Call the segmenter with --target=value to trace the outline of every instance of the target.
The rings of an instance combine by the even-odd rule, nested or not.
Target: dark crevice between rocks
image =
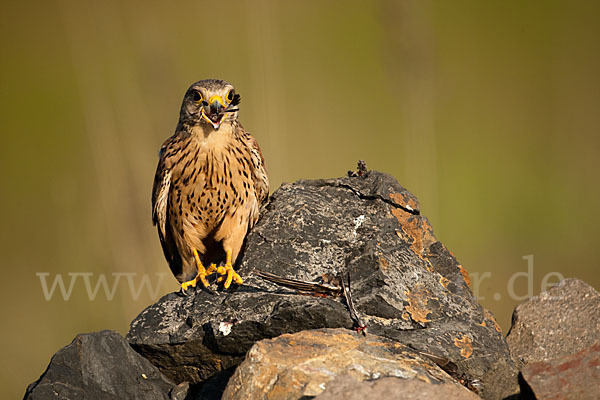
[[[536,398],[535,394],[530,386],[525,380],[521,372],[518,372],[518,380],[520,388],[520,394],[518,397],[515,395],[507,397],[502,400],[535,400]]]
[[[221,371],[201,383],[190,385],[190,389],[187,396],[186,395],[185,400],[199,400],[220,399],[231,377],[234,373],[237,366],[234,366]]]
[[[350,191],[363,200],[369,200],[371,201],[376,200],[380,200],[396,208],[400,208],[404,211],[413,215],[420,215],[420,211],[418,210],[411,209],[397,203],[390,199],[385,198],[380,195],[370,195],[364,194],[347,184],[340,183],[336,183],[324,182],[323,186],[342,188],[346,189]]]

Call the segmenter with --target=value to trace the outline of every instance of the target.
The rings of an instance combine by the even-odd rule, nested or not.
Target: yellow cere
[[[214,95],[209,98],[209,104],[212,104],[215,100],[219,101],[220,104],[224,107],[225,107],[225,104],[221,96],[217,95]]]

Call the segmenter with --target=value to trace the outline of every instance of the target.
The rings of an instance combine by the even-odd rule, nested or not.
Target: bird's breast
[[[190,143],[177,164],[175,180],[171,194],[173,215],[183,230],[193,229],[205,231],[211,231],[219,225],[227,216],[243,211],[250,197],[255,198],[253,183],[251,177],[251,155],[244,143],[234,140],[226,140],[218,140]]]

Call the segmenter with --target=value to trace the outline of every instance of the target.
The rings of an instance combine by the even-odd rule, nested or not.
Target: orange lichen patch
[[[405,232],[403,231],[395,230],[396,235],[401,239],[406,240],[407,238],[407,236]]]
[[[401,231],[396,230],[396,234],[402,239],[412,244],[410,246],[414,253],[423,259],[425,249],[426,249],[437,240],[433,235],[433,231],[427,219],[420,216],[408,213],[398,208],[393,208],[391,211],[392,215],[397,219],[400,225]]]
[[[393,201],[397,204],[400,205],[405,208],[417,211],[421,210],[420,209],[420,205],[414,199],[400,193],[393,193],[389,195],[392,201]]]
[[[401,317],[403,320],[408,321],[410,320],[410,315],[407,313],[409,312],[403,311]]]
[[[502,333],[502,330],[500,326],[497,322],[495,318],[491,313],[490,311],[484,308],[483,311],[486,318],[493,323],[495,329],[498,333]]]
[[[406,346],[402,344],[395,342],[391,345],[396,349],[398,349],[402,348],[402,349],[406,348]]]
[[[443,276],[441,276],[439,282],[440,280],[440,284],[445,288],[447,288],[448,285],[450,281],[446,278]]]
[[[381,256],[379,256],[379,264],[384,270],[388,268],[389,267],[389,263],[385,257]]]
[[[412,320],[416,322],[424,323],[431,321],[426,316],[432,312],[427,306],[429,299],[433,298],[430,291],[418,284],[412,291],[408,292],[404,292],[407,298],[408,305],[405,307],[405,311],[409,313]]]
[[[463,335],[461,339],[455,338],[454,341],[455,346],[461,349],[460,352],[463,357],[467,359],[471,356],[473,352],[472,341],[467,335]]]
[[[471,281],[468,272],[461,266],[463,265],[458,264],[458,267],[461,274],[462,275],[465,282],[470,289],[471,287]]]

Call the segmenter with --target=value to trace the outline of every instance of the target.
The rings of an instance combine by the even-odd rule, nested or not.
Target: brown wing
[[[169,219],[169,194],[171,182],[171,171],[168,167],[166,160],[166,154],[172,138],[169,138],[161,148],[159,155],[159,160],[155,176],[152,194],[152,218],[153,224],[157,226],[159,237],[164,254],[174,275],[178,277],[182,270],[182,261],[177,247],[173,237]]]
[[[262,154],[257,141],[251,136],[249,132],[245,131],[241,125],[238,126],[243,132],[242,136],[246,144],[249,148],[251,152],[252,170],[252,176],[256,192],[259,205],[267,199],[269,192],[269,183]]]

